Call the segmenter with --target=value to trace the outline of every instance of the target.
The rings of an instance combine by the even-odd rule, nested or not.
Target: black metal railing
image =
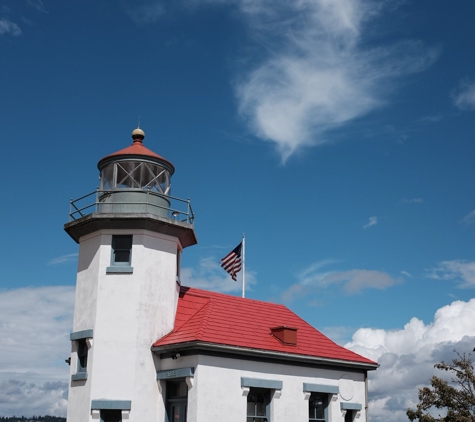
[[[130,189],[100,190],[99,189],[76,199],[71,199],[70,204],[69,221],[73,221],[94,213],[104,213],[109,212],[124,213],[127,208],[132,209],[136,206],[148,213],[154,214],[165,215],[174,220],[193,224],[195,216],[191,207],[190,199],[185,200],[175,197],[141,189]],[[124,201],[116,200],[113,195],[125,193],[139,194],[140,201],[132,201],[128,200]],[[109,211],[111,208],[116,210],[121,207],[121,211]],[[162,203],[167,205],[158,204],[157,201]]]

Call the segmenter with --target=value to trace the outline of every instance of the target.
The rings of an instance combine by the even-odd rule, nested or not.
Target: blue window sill
[[[133,267],[129,266],[112,266],[106,268],[106,273],[133,273]]]
[[[86,380],[88,376],[87,372],[81,372],[74,374],[71,376],[71,380],[73,381]]]

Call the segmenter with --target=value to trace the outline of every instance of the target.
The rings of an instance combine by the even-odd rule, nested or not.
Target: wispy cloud
[[[424,199],[422,198],[416,198],[408,199],[404,198],[400,201],[401,203],[412,204],[410,203],[419,204],[424,203]]]
[[[48,12],[45,7],[42,0],[28,0],[27,3],[27,4],[35,9],[40,12],[44,13],[48,13]]]
[[[78,253],[74,253],[72,254],[62,255],[62,256],[55,258],[49,261],[47,265],[54,265],[66,263],[73,262],[77,261],[78,255]]]
[[[424,70],[434,62],[438,53],[416,41],[405,41],[391,45],[381,45],[373,49],[362,46],[362,40],[369,36],[368,23],[382,13],[382,3],[369,0],[305,0],[294,2],[280,0],[253,2],[242,0],[239,4],[254,37],[266,49],[261,62],[243,75],[236,89],[241,114],[247,119],[256,136],[276,145],[284,161],[293,153],[302,147],[322,144],[331,141],[330,131],[341,126],[386,104],[390,93],[389,87],[395,87],[397,77]]]
[[[132,6],[127,10],[128,14],[135,23],[140,26],[150,24],[155,22],[165,13],[165,9],[164,5],[160,2],[154,1],[149,0],[140,4]]]
[[[437,115],[433,115],[425,116],[419,119],[418,119],[416,123],[425,124],[430,124],[438,122],[441,120],[442,120],[442,115],[438,114]]]
[[[283,161],[302,148],[327,143],[332,140],[331,131],[388,104],[391,93],[397,88],[399,78],[424,70],[434,63],[438,56],[438,49],[428,47],[418,40],[404,40],[389,45],[379,43],[374,37],[376,33],[370,25],[385,12],[390,13],[403,2],[399,0],[376,1],[372,0],[304,0],[297,1],[277,0],[183,0],[166,7],[177,9],[184,5],[189,10],[202,6],[228,6],[234,13],[236,9],[248,28],[249,39],[254,43],[255,53],[241,61],[237,69],[235,90],[239,105],[238,109],[255,136],[276,146]],[[155,22],[166,12],[162,2],[147,0],[127,11],[138,26]]]
[[[475,287],[475,262],[466,260],[451,260],[449,261],[442,261],[435,267],[427,269],[426,272],[428,278],[442,280],[455,281],[460,288],[471,288]]]
[[[202,258],[198,268],[182,268],[180,277],[182,285],[215,291],[226,292],[239,292],[242,288],[241,283],[233,281],[229,275],[223,269],[218,263],[220,260],[215,257]],[[252,286],[257,282],[256,277],[256,273],[252,271],[246,270],[246,287],[252,289]]]
[[[363,226],[363,229],[366,229],[370,227],[374,226],[378,224],[378,218],[375,216],[371,216],[373,217],[369,217],[369,219],[368,223]]]
[[[281,297],[284,302],[289,302],[297,298],[306,296],[315,291],[320,291],[330,286],[337,286],[346,294],[350,295],[358,293],[365,289],[372,288],[381,290],[403,281],[401,278],[393,278],[388,274],[380,271],[361,269],[353,269],[344,271],[327,269],[330,265],[338,262],[334,260],[326,260],[317,262],[304,269],[298,276],[298,283],[291,285],[282,293]]]
[[[0,35],[2,35],[9,34],[13,36],[17,36],[21,35],[22,32],[19,26],[15,23],[11,21],[4,17],[3,17],[1,18],[0,19]]]
[[[471,110],[475,109],[475,82],[467,80],[462,80],[459,85],[452,93],[452,98],[454,102],[455,106],[462,110]]]
[[[473,224],[475,221],[475,210],[474,210],[470,212],[470,213],[463,217],[463,218],[460,222],[463,224],[468,226],[469,225]]]

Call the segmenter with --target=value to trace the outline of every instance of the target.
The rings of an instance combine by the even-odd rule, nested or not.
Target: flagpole
[[[245,298],[245,237],[243,233],[242,242],[242,298]]]

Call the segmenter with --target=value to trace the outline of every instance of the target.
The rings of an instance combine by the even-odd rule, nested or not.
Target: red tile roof
[[[154,343],[153,347],[176,345],[193,342],[208,343],[212,345],[222,345],[263,351],[350,362],[374,366],[378,364],[370,360],[338,345],[325,336],[283,305],[242,298],[193,288],[181,287],[174,330]],[[271,334],[271,327],[284,326],[297,328],[297,345],[286,345]]]
[[[155,161],[160,161],[166,163],[171,169],[173,174],[174,168],[172,163],[149,149],[145,147],[140,139],[135,139],[133,143],[129,146],[123,149],[102,158],[98,163],[98,168],[101,169],[103,162],[113,157],[128,156],[140,156],[152,158]]]

